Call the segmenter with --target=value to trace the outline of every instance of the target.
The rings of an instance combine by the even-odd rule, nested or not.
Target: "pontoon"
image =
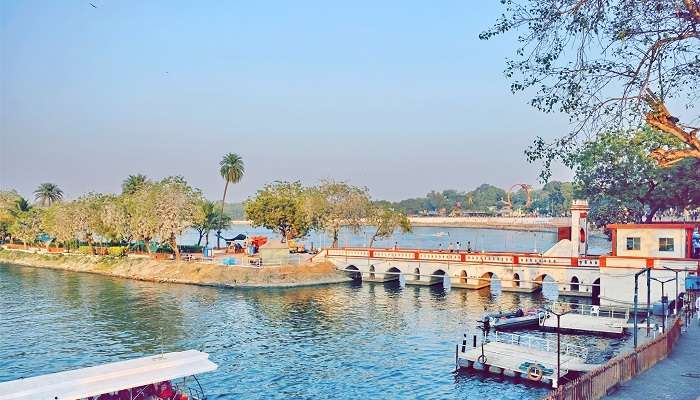
[[[208,354],[194,350],[168,353],[85,368],[38,376],[0,383],[0,400],[165,400],[206,400],[204,393],[195,375],[216,370],[218,366],[208,359]]]

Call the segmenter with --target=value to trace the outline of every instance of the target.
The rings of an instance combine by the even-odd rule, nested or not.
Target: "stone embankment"
[[[0,263],[5,263],[25,266],[96,274],[145,281],[176,283],[220,287],[290,287],[318,285],[345,282],[350,280],[346,274],[337,271],[331,263],[309,263],[298,265],[274,266],[259,268],[236,266],[225,266],[218,264],[202,262],[178,262],[170,260],[156,260],[149,258],[94,256],[71,254],[59,254],[37,253],[15,250],[0,249]]]

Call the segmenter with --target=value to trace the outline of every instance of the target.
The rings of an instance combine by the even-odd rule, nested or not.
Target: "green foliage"
[[[127,255],[128,247],[124,246],[112,246],[108,248],[108,252],[109,256],[116,257],[123,257]]]
[[[82,245],[78,247],[78,253],[86,255],[93,255],[94,253],[94,249],[92,246]]]
[[[569,166],[575,164],[579,135],[594,139],[602,133],[639,127],[649,112],[657,112],[659,102],[649,96],[649,91],[654,92],[662,103],[671,97],[680,110],[694,107],[699,93],[700,72],[698,55],[699,23],[695,1],[660,0],[656,1],[629,1],[621,0],[599,1],[529,0],[503,0],[503,14],[492,27],[479,35],[484,41],[508,32],[515,33],[520,44],[513,59],[507,60],[505,74],[510,79],[512,92],[532,91],[531,106],[546,113],[559,112],[569,115],[572,131],[550,143],[539,137],[525,153],[530,161],[542,160],[545,164],[541,176],[544,182],[549,179],[552,161],[559,159]]]
[[[8,229],[9,233],[14,237],[20,240],[25,244],[35,243],[41,232],[42,209],[33,208],[27,211],[21,211],[17,212],[14,220]]]
[[[208,237],[210,232],[215,229],[219,228],[223,229],[229,226],[231,222],[231,217],[226,214],[222,214],[220,208],[214,202],[203,199],[199,204],[200,212],[196,221],[192,226],[198,233],[199,236],[197,244],[199,246],[203,238],[207,238],[206,244],[208,245]]]
[[[304,193],[303,209],[308,219],[308,226],[313,229],[326,230],[333,238],[333,247],[337,247],[339,230],[344,226],[354,232],[358,231],[369,215],[372,205],[367,188],[353,186],[344,182],[324,181],[318,186],[307,189]]]
[[[577,160],[576,179],[579,195],[588,198],[592,204],[592,220],[599,226],[612,222],[651,221],[658,211],[673,208],[681,210],[700,206],[700,160],[687,159],[668,169],[663,169],[647,156],[650,149],[675,145],[665,135],[650,129],[609,133],[600,135],[598,139],[585,145]]]
[[[412,231],[412,229],[410,221],[406,215],[399,211],[379,205],[375,205],[371,209],[366,222],[376,228],[368,247],[372,247],[375,240],[382,238],[390,237],[397,229],[404,233]]]
[[[39,205],[44,206],[49,206],[53,203],[61,200],[63,196],[63,192],[56,184],[50,183],[43,183],[38,186],[38,188],[34,191],[35,199]]]
[[[255,197],[245,202],[245,213],[254,226],[263,227],[278,232],[284,240],[302,237],[306,235],[310,226],[310,220],[304,210],[305,190],[299,181],[290,182],[277,181],[265,186],[256,193]]]
[[[150,183],[150,182],[146,176],[142,174],[138,174],[134,175],[129,175],[123,182],[121,186],[123,194],[133,194]]]

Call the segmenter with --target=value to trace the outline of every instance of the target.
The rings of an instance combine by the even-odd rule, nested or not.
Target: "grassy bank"
[[[292,287],[344,282],[350,280],[346,275],[338,271],[329,263],[319,263],[259,268],[252,268],[191,262],[182,262],[157,260],[142,258],[31,253],[0,249],[0,262],[39,268],[45,268],[97,274],[145,281],[178,283],[222,287]]]

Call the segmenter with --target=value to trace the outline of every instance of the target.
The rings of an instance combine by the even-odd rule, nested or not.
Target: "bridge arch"
[[[579,277],[574,276],[571,278],[570,285],[570,291],[579,291],[580,289],[580,282],[578,278]]]
[[[345,270],[349,273],[350,278],[354,280],[361,280],[361,273],[357,267],[353,265],[349,265]]]
[[[593,285],[591,289],[592,299],[592,304],[595,305],[599,305],[600,303],[600,277],[593,282]]]
[[[498,276],[494,273],[489,271],[481,275],[479,279],[479,287],[487,286],[491,286],[493,284],[494,280],[499,280]]]
[[[468,275],[466,271],[467,270],[461,270],[459,278],[459,282],[465,284],[469,283],[468,282]]]

